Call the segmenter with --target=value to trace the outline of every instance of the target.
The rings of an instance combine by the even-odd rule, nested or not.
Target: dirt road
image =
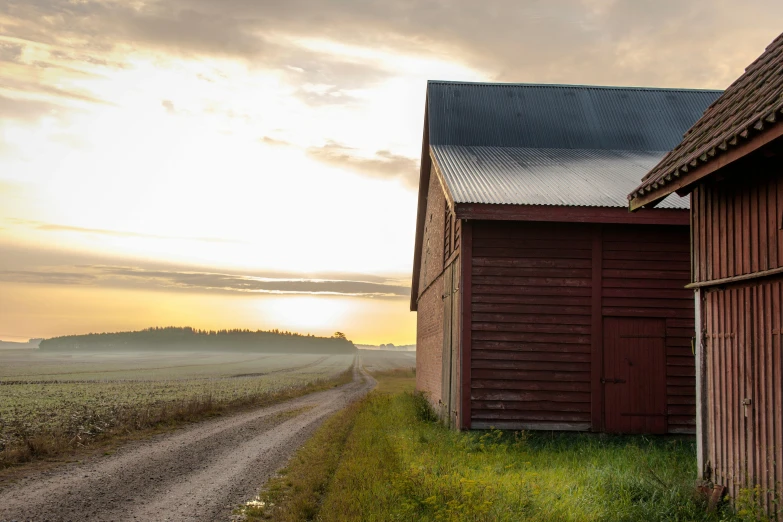
[[[0,521],[168,521],[227,521],[234,507],[254,497],[259,487],[280,468],[326,417],[367,393],[375,383],[371,377],[356,372],[354,382],[338,388],[305,396],[272,406],[202,422],[171,433],[126,445],[111,456],[97,457],[79,465],[69,465],[46,474],[29,477],[0,491]]]

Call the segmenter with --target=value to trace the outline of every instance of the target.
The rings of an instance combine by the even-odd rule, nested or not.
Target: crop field
[[[277,354],[181,352],[157,353],[48,353],[35,350],[5,350],[0,353],[0,465],[13,463],[38,455],[53,454],[64,447],[78,446],[107,433],[143,429],[165,421],[191,418],[199,414],[257,403],[338,377],[352,366],[354,355],[283,355]]]
[[[360,349],[361,358],[363,367],[370,373],[402,369],[415,369],[416,365],[416,351],[374,350],[368,350]]]

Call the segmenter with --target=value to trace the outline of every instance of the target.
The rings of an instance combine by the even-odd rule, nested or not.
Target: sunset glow
[[[751,2],[739,11],[729,2],[693,2],[688,12],[671,9],[672,2],[634,2],[632,13],[619,2],[565,0],[555,9],[546,4],[497,1],[423,4],[386,2],[260,2],[185,0],[124,2],[110,0],[19,2],[12,0],[0,4],[0,340],[173,325],[215,328],[281,329],[324,335],[343,330],[355,343],[415,343],[415,316],[408,311],[425,89],[427,79],[725,88],[779,31],[783,4],[770,0]]]

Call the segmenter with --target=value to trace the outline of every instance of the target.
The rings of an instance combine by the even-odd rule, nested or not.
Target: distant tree
[[[338,331],[334,333],[332,337],[334,338],[341,339],[347,339],[346,335],[343,333]]]

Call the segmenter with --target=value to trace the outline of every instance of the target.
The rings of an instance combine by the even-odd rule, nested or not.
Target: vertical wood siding
[[[783,499],[783,382],[781,331],[783,319],[783,283],[779,280],[707,291],[705,307],[707,364],[708,424],[709,465],[713,472],[713,481],[728,487],[735,499],[741,488],[751,488],[758,484],[763,492],[763,501],[767,509],[773,508],[773,498]]]
[[[591,372],[592,353],[603,346],[600,341],[593,347],[594,300],[600,308],[600,317],[651,317],[665,319],[668,432],[693,432],[695,423],[695,371],[691,342],[694,320],[692,293],[684,288],[690,277],[689,235],[686,227],[671,227],[525,223],[473,222],[472,248],[471,339],[471,418],[473,428],[492,426],[503,428],[602,430],[595,422],[595,404],[591,404],[601,372]],[[602,263],[596,278],[593,270],[596,259]],[[598,258],[592,240],[599,238]]]
[[[783,318],[783,284],[779,275],[716,287],[707,287],[704,308],[706,355],[708,428],[707,433],[708,461],[715,482],[727,486],[735,499],[742,488],[760,487],[764,494],[763,502],[768,510],[775,511],[772,504],[773,495],[783,501],[783,368],[781,357],[781,322]],[[726,178],[699,185],[692,193],[693,245],[694,282],[705,282],[783,268],[783,175],[779,157],[765,158],[758,155],[726,168]]]
[[[720,279],[783,267],[783,175],[751,175],[744,172],[727,181],[698,186],[692,193],[693,235],[693,263],[694,283]],[[744,168],[753,169],[753,163]],[[778,166],[777,173],[782,172]]]

